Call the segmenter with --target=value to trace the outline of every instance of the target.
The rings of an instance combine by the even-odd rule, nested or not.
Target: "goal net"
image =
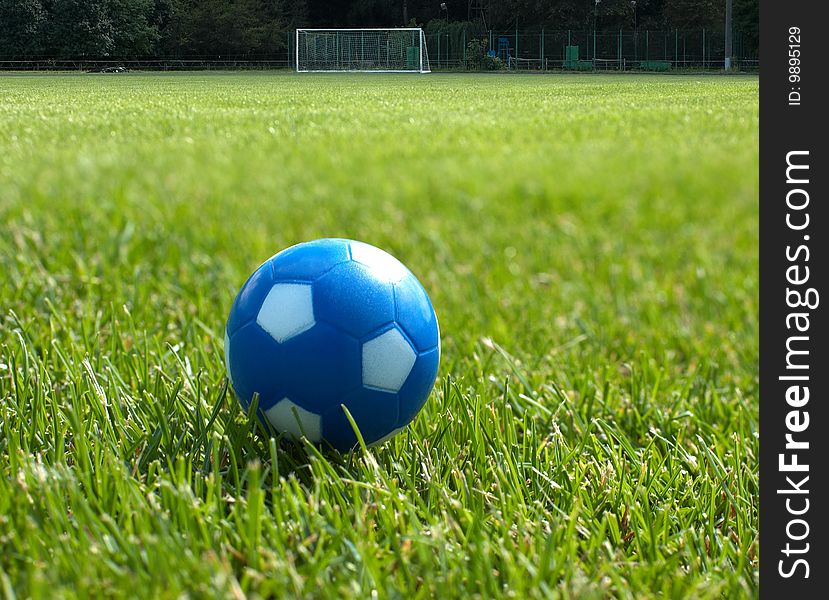
[[[393,29],[297,29],[296,34],[296,68],[298,72],[340,71],[363,72],[415,72],[426,73],[430,72],[425,36],[421,28],[397,28]]]

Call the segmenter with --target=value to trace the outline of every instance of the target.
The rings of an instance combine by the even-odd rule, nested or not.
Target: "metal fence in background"
[[[466,29],[456,29],[452,33],[430,32],[425,33],[430,64],[433,71],[448,70],[476,70],[494,67],[517,70],[591,70],[608,71],[692,69],[697,70],[720,70],[724,67],[725,43],[723,32],[704,30],[655,30],[617,31],[537,30],[486,31],[473,33]],[[290,31],[279,49],[268,55],[202,56],[188,56],[133,58],[106,57],[57,60],[37,56],[27,60],[7,60],[0,56],[0,70],[94,70],[121,65],[129,68],[154,70],[250,69],[295,68],[295,35]],[[737,70],[754,71],[760,66],[754,43],[750,44],[741,33],[735,32],[733,39],[733,65]],[[492,52],[499,61],[480,61],[481,48],[485,53]],[[480,56],[473,56],[476,47]]]
[[[725,37],[723,32],[704,30],[688,31],[676,29],[658,31],[650,30],[622,31],[537,30],[487,31],[479,35],[436,33],[426,34],[430,62],[433,70],[460,70],[476,68],[475,57],[470,55],[469,42],[476,38],[483,42],[487,52],[493,53],[505,68],[539,70],[575,69],[580,70],[612,70],[723,69],[725,56]],[[736,31],[733,37],[733,64],[739,70],[757,70],[759,63],[756,51],[746,45],[745,36]]]
[[[0,59],[0,71],[114,71],[121,67],[134,70],[163,71],[231,70],[257,70],[294,68],[294,62],[285,55],[275,59],[261,56],[240,55],[227,57],[199,56],[186,58],[168,57],[135,59],[109,58],[46,59],[10,60]]]

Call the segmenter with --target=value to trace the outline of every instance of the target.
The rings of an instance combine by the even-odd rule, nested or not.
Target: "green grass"
[[[263,73],[0,76],[0,591],[10,597],[121,597],[234,596],[396,597],[755,597],[758,593],[758,243],[758,84],[755,77],[647,76],[327,76]],[[429,292],[442,324],[443,358],[436,390],[412,427],[381,448],[338,456],[268,438],[243,414],[226,386],[221,333],[232,299],[245,278],[264,259],[289,244],[326,235],[366,240],[395,254],[417,274]]]

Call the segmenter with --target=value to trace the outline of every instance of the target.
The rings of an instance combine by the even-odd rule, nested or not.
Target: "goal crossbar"
[[[311,32],[315,31],[338,32],[371,31],[422,31],[422,28],[413,27],[409,28],[405,27],[399,27],[395,28],[338,28],[334,29],[328,28],[301,28],[296,31]]]
[[[338,29],[316,28],[302,28],[296,30],[295,49],[295,64],[297,72],[370,72],[393,73],[426,73],[430,71],[425,35],[421,28],[348,28]]]

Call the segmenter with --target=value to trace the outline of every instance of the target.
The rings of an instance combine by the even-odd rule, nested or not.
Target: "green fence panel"
[[[532,29],[488,30],[471,27],[461,28],[452,23],[440,29],[426,31],[427,48],[432,68],[436,70],[469,68],[468,43],[478,39],[487,51],[499,52],[505,67],[535,70],[561,70],[592,69],[610,71],[622,71],[634,69],[665,70],[661,63],[668,63],[670,69],[721,69],[724,61],[724,33],[711,31],[672,29],[652,30],[638,29],[613,31]],[[755,69],[759,63],[756,49],[749,53],[739,33],[735,31],[734,62],[742,68]],[[506,41],[507,53],[504,48],[502,39]]]

